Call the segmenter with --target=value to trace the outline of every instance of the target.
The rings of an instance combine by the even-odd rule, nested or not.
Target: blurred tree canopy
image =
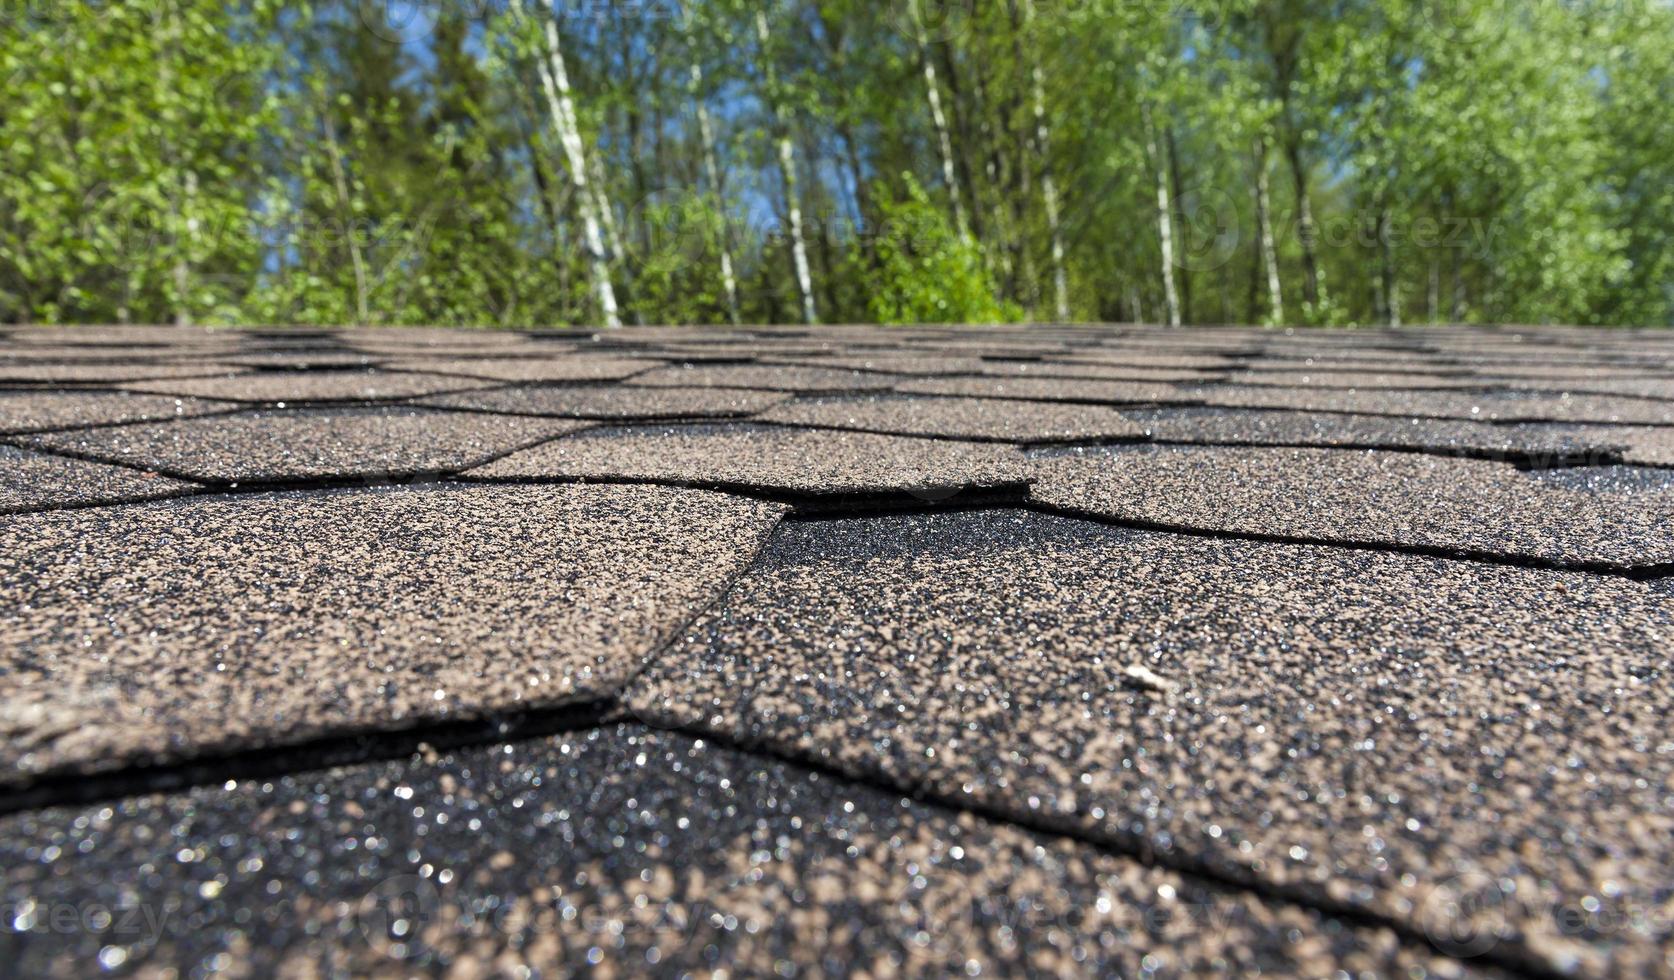
[[[612,323],[1098,320],[1342,324],[1467,322],[1674,324],[1674,4],[1665,0],[565,0],[0,0],[0,321],[511,325]]]

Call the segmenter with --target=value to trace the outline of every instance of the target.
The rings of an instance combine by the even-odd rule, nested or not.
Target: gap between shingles
[[[1662,468],[1624,462],[1622,450],[1613,447],[1591,448],[1574,452],[1515,450],[1498,450],[1481,447],[1448,447],[1417,444],[1395,445],[1377,442],[1324,444],[1298,441],[1247,439],[1222,439],[1203,441],[1151,438],[1147,440],[1123,440],[1077,441],[1028,443],[1021,446],[1025,452],[1034,452],[1120,445],[1136,442],[1141,445],[1199,448],[1276,448],[1352,452],[1368,451],[1479,460],[1503,463],[1526,472],[1606,466],[1628,466],[1651,469]]]
[[[1341,549],[1475,563],[1531,570],[1580,573],[1639,581],[1659,579],[1674,574],[1674,562],[1631,565],[1598,561],[1569,561],[1458,548],[1206,528],[1133,518],[1116,517],[1069,506],[1053,504],[1031,498],[1022,509],[1053,516],[1141,531],[1209,539]]]
[[[764,758],[895,796],[906,796],[922,804],[1034,833],[1066,838],[1106,854],[1133,860],[1143,866],[1168,870],[1231,891],[1248,893],[1264,900],[1297,906],[1366,927],[1387,929],[1403,941],[1459,962],[1470,960],[1548,980],[1558,980],[1568,975],[1528,950],[1499,943],[1490,951],[1464,959],[1412,923],[1313,891],[1266,880],[1181,855],[1178,850],[1160,852],[1138,837],[1124,833],[1113,837],[1096,834],[1071,819],[1024,814],[1002,806],[933,791],[909,781],[897,781],[879,769],[867,771],[845,769],[809,753],[782,749],[763,740],[738,737],[703,726],[660,723],[629,709],[635,720],[653,729],[675,733],[758,758]]]
[[[713,481],[621,477],[461,478],[462,473],[525,449],[582,433],[581,429],[503,452],[487,460],[456,469],[286,481],[243,481],[236,483],[209,483],[199,478],[71,452],[10,444],[28,451],[117,466],[137,472],[154,474],[192,484],[179,493],[138,499],[63,504],[17,510],[13,514],[46,513],[148,503],[168,499],[222,497],[266,493],[423,486],[493,486],[544,485],[657,486],[710,491],[791,508],[787,516],[794,519],[862,519],[906,514],[997,509],[1023,509],[1060,517],[1137,530],[1201,538],[1344,549],[1557,572],[1575,572],[1636,581],[1650,581],[1674,577],[1674,562],[1628,565],[1597,561],[1567,561],[1466,549],[1215,529],[1116,517],[1029,498],[1027,480],[974,488],[946,488],[948,496],[907,490],[828,495],[764,490],[758,485]]]
[[[1461,958],[1407,922],[1321,895],[1231,872],[1173,853],[1161,854],[1137,838],[1124,842],[1093,834],[1069,820],[1022,815],[1001,806],[941,794],[876,773],[849,771],[806,753],[784,751],[762,741],[741,739],[700,726],[666,725],[631,710],[622,694],[637,674],[615,693],[590,701],[511,714],[432,722],[400,730],[372,729],[290,744],[248,749],[224,755],[102,773],[53,775],[0,798],[0,816],[61,806],[80,806],[237,781],[301,776],[342,766],[407,760],[427,750],[452,751],[536,740],[629,722],[703,741],[754,758],[772,761],[894,796],[908,796],[927,806],[1034,833],[1070,839],[1097,851],[1177,873],[1224,890],[1248,893],[1268,901],[1293,905],[1366,927],[1387,929],[1404,941],[1456,960]],[[1498,948],[1475,958],[1480,962],[1554,980],[1564,975],[1520,949],[1509,954]],[[722,601],[736,578],[693,618]]]
[[[219,753],[209,752],[173,763],[130,765],[91,774],[68,772],[46,776],[0,796],[0,815],[61,805],[85,804],[116,798],[139,796],[234,780],[284,775],[344,765],[403,758],[423,748],[461,748],[537,738],[599,726],[629,715],[622,694],[702,616],[724,601],[742,577],[754,568],[789,510],[783,509],[758,530],[749,552],[704,601],[699,603],[658,641],[610,692],[593,699],[557,706],[478,714],[464,718],[421,718],[409,727],[351,729],[285,743]]]
[[[159,476],[191,485],[173,496],[207,496],[294,491],[308,491],[440,483],[473,469],[488,465],[513,454],[600,427],[601,423],[576,419],[551,419],[556,422],[572,422],[579,426],[567,432],[541,437],[497,452],[486,454],[459,466],[446,468],[375,472],[292,479],[259,478],[239,481],[195,475],[165,467],[139,463],[92,451],[20,441],[20,437],[43,433],[29,433],[0,437],[0,444],[34,454],[110,466],[150,476]],[[154,499],[148,497],[133,500],[54,505],[23,510],[18,513],[36,513],[145,502]],[[210,418],[253,413],[266,409],[248,408],[201,417]],[[428,411],[447,411],[424,406],[406,406]],[[61,431],[82,431],[100,426]]]
[[[161,763],[133,765],[95,773],[67,771],[36,778],[0,794],[0,815],[71,805],[84,805],[239,780],[286,776],[347,765],[403,759],[427,748],[458,749],[531,739],[592,728],[617,720],[623,703],[615,695],[557,706],[423,721],[408,727],[351,729],[326,735]]]

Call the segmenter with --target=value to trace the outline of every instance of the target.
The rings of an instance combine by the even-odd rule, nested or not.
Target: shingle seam
[[[1037,445],[1048,446],[1089,444],[1087,439],[1052,439],[1036,441],[1007,437],[972,434],[956,434],[917,432],[883,426],[854,426],[802,421],[791,421],[751,416],[724,419],[706,418],[693,419],[684,424],[711,425],[729,422],[793,430],[879,435],[938,442],[998,444],[1026,448]],[[1097,440],[1097,444],[1111,445],[1150,441],[1147,436],[1137,435],[1120,436]],[[659,422],[637,419],[624,424],[624,428],[660,426]],[[772,406],[765,412],[781,406]]]
[[[10,516],[103,508],[142,504],[202,495],[200,490],[189,486],[157,491],[155,494],[87,499],[73,502],[36,506],[25,505],[0,507],[0,515]]]
[[[455,748],[529,739],[606,725],[630,715],[622,693],[697,620],[719,605],[759,560],[786,513],[780,514],[760,528],[749,554],[712,592],[650,649],[610,693],[585,701],[506,712],[490,712],[463,717],[421,719],[404,728],[352,728],[264,746],[217,753],[213,748],[182,760],[153,765],[131,765],[105,772],[63,772],[25,780],[19,788],[0,794],[0,815],[58,805],[81,804],[240,779],[293,773],[347,764],[405,757],[422,747]]]
[[[382,471],[298,479],[262,478],[236,481],[193,474],[163,466],[143,464],[98,452],[36,444],[16,437],[46,433],[23,433],[0,436],[0,446],[7,446],[42,455],[112,466],[144,474],[152,474],[205,487],[205,493],[227,494],[325,490],[358,487],[440,482],[475,468],[488,465],[510,455],[597,427],[588,425],[562,433],[542,437],[476,458],[456,466],[443,468]],[[192,418],[211,418],[248,413],[255,414],[264,410],[246,407],[233,412]],[[64,509],[60,506],[44,506],[39,508],[25,508],[24,512]],[[175,420],[150,420],[151,425]]]
[[[618,694],[548,707],[461,717],[430,719],[402,728],[355,728],[227,752],[204,751],[188,758],[153,764],[130,765],[102,772],[58,772],[22,781],[0,792],[0,815],[64,805],[82,805],[237,780],[282,776],[345,765],[405,758],[428,747],[441,750],[498,744],[594,728],[622,719],[625,708]]]
[[[229,407],[182,416],[156,417],[117,420],[108,422],[88,423],[6,430],[0,431],[0,440],[12,445],[18,444],[11,441],[14,437],[112,429],[141,425],[162,423],[188,419],[193,420],[218,418],[250,411],[249,405],[220,402]],[[211,402],[220,401],[215,399],[197,399]]]
[[[495,388],[523,385],[549,383],[536,380],[523,380],[439,371],[413,366],[400,367],[387,364],[379,368],[381,372],[396,374],[413,374],[429,377],[463,381],[483,381],[496,383]],[[548,359],[564,364],[564,355],[560,354],[556,357],[549,355],[537,356],[513,355],[487,356],[475,358],[458,358],[464,360],[529,360],[535,364]],[[649,360],[646,368],[627,375],[609,379],[607,383],[626,383],[645,374],[669,366],[666,362]],[[575,383],[601,380],[579,378],[566,380]],[[482,391],[490,389],[470,388],[465,391]],[[437,392],[431,394],[449,394],[454,392]],[[563,384],[565,380],[549,382]]]
[[[749,499],[788,506],[795,515],[826,515],[834,517],[863,517],[946,509],[957,506],[967,509],[1018,507],[1027,501],[1028,480],[1004,480],[989,484],[967,484],[818,494],[784,490],[746,482],[613,475],[599,476],[478,477],[467,472],[458,478],[460,483],[491,485],[590,485],[657,486],[670,488],[706,490]]]
[[[1173,439],[1152,437],[1150,444],[1160,446],[1247,448],[1282,448],[1357,452],[1368,451],[1482,460],[1505,463],[1523,471],[1539,471],[1600,466],[1630,466],[1642,468],[1661,468],[1626,462],[1622,448],[1609,446],[1590,447],[1572,452],[1515,450],[1497,450],[1484,447],[1464,447],[1430,446],[1417,443],[1349,442],[1325,445],[1315,442],[1287,440],[1235,439]],[[1117,445],[1126,439],[1084,443],[1033,443],[1021,445],[1025,449],[1096,447],[1102,445]]]
[[[762,739],[743,738],[702,725],[670,724],[642,712],[633,712],[634,719],[652,728],[700,739],[729,750],[798,767],[892,795],[904,795],[920,803],[1026,831],[1066,838],[1107,854],[1131,859],[1147,867],[1172,871],[1226,889],[1250,894],[1264,900],[1298,906],[1360,926],[1387,929],[1402,941],[1459,962],[1475,962],[1542,980],[1557,980],[1570,976],[1533,952],[1499,943],[1486,952],[1464,959],[1413,924],[1352,903],[1339,901],[1312,889],[1285,885],[1182,856],[1176,851],[1161,853],[1132,834],[1100,835],[1069,819],[1025,814],[1007,808],[942,793],[911,782],[895,780],[881,770],[846,769],[808,753],[783,750]]]
[[[1613,562],[1584,560],[1570,561],[1471,549],[1408,544],[1362,539],[1292,535],[1210,528],[1133,518],[1116,517],[1076,507],[1054,504],[1031,498],[1022,507],[1033,512],[1135,530],[1211,539],[1334,548],[1441,559],[1556,572],[1576,572],[1639,581],[1657,580],[1674,575],[1674,562],[1629,565]]]
[[[517,418],[538,418],[597,422],[621,427],[642,425],[650,426],[714,424],[732,422],[757,421],[754,417],[758,413],[744,412],[721,415],[709,414],[673,413],[665,416],[651,415],[636,415],[625,419],[622,415],[579,412],[563,414],[511,410],[500,408],[484,408],[476,406],[427,404],[422,401],[408,406],[463,414],[494,415]],[[541,385],[541,387],[582,387],[559,385]],[[534,387],[531,385],[515,385],[512,387]]]

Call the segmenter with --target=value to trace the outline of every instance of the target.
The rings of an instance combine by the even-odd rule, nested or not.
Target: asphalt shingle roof
[[[614,331],[0,329],[0,925],[0,957],[25,976],[115,973],[295,975],[982,974],[1467,976],[1674,975],[1674,694],[1674,335],[1544,328],[1323,332],[1032,325],[1027,327],[631,328]]]

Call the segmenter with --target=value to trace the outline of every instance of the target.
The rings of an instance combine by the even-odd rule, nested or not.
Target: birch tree
[[[1529,5],[1506,17],[1504,0],[1450,0],[1439,24],[1431,0],[1208,0],[1179,5],[1090,0],[1067,4],[933,0],[714,0],[701,8],[599,0],[584,18],[550,0],[436,5],[411,24],[364,0],[137,0],[131,3],[14,4],[0,37],[0,321],[467,324],[512,326],[660,322],[1051,320],[1076,315],[1188,322],[1209,317],[1339,325],[1431,320],[1674,324],[1674,99],[1668,95],[1674,16],[1666,0],[1587,0]],[[768,139],[730,154],[728,130],[755,124]],[[695,233],[658,236],[670,220]],[[742,219],[772,213],[770,229]]]
[[[546,14],[543,20],[544,57],[535,58],[552,124],[563,148],[572,185],[584,228],[583,244],[587,252],[601,323],[608,328],[620,328],[621,322],[609,268],[610,262],[601,230],[600,205],[608,206],[590,185],[588,164],[572,99],[557,26],[557,13],[552,0],[545,0]],[[511,0],[521,20],[525,12],[522,0]]]
[[[1146,101],[1141,103],[1147,162],[1154,173],[1156,192],[1156,218],[1161,256],[1161,269],[1167,326],[1181,326],[1181,311],[1174,272],[1175,262],[1168,173],[1166,163],[1163,158],[1151,104]]]
[[[939,84],[919,6],[919,0],[908,0],[908,14],[926,87],[929,112],[938,143],[943,181],[948,190],[957,233],[963,241],[971,241],[970,229],[956,172],[952,142],[946,117],[943,109]]]
[[[1036,55],[1031,54],[1029,68],[1030,87],[1034,126],[1034,144],[1040,167],[1043,203],[1047,220],[1053,271],[1055,311],[1058,320],[1063,321],[1070,319],[1065,252],[1060,218],[1058,193],[1053,174],[1051,156],[1051,133],[1046,108],[1044,75]],[[1033,22],[1034,12],[1032,0],[1022,0],[1024,28],[1027,35]],[[1030,38],[1025,37],[1025,49],[1029,47]]]
[[[790,117],[775,69],[772,37],[765,10],[758,8],[754,16],[758,46],[757,56],[763,78],[764,92],[772,117],[792,252],[793,270],[800,299],[803,323],[814,324],[818,320],[804,231],[798,183],[796,156],[791,134]]]
[[[694,41],[695,33],[691,10],[683,3],[678,3],[682,36],[690,59],[687,91],[696,119],[704,172],[719,220],[719,268],[729,321],[736,326],[742,322],[731,242],[731,229],[727,214],[725,188],[719,163],[713,124],[707,105],[707,96],[701,57]]]
[[[1269,181],[1268,146],[1265,135],[1255,139],[1254,159],[1257,231],[1261,265],[1265,276],[1268,297],[1268,318],[1270,323],[1281,326],[1284,322],[1284,311],[1277,252],[1271,217],[1272,212]]]

